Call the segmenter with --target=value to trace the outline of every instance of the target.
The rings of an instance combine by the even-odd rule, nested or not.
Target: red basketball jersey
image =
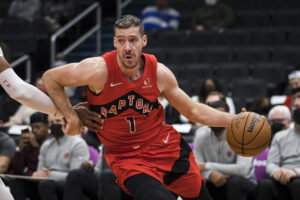
[[[123,75],[117,62],[117,51],[115,50],[104,54],[103,57],[107,65],[108,73],[108,79],[103,90],[100,94],[95,94],[88,89],[87,98],[90,109],[91,110],[99,113],[104,120],[103,130],[97,130],[97,136],[106,147],[107,153],[124,152],[130,151],[138,149],[149,141],[159,133],[164,121],[164,113],[162,105],[157,101],[160,94],[157,84],[156,76],[157,70],[157,61],[154,55],[142,54],[145,63],[143,75],[136,82],[131,82]]]

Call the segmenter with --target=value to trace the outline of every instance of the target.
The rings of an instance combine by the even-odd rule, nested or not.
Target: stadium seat
[[[196,47],[200,48],[206,46],[217,45],[218,43],[218,32],[214,31],[193,31],[186,37],[185,41],[184,41],[186,46]]]
[[[257,62],[265,62],[269,60],[269,51],[268,47],[253,46],[249,46],[247,47],[239,47],[241,48],[237,49],[236,54],[235,61],[240,62],[246,62],[250,63]]]
[[[219,45],[249,45],[251,40],[251,34],[249,30],[245,29],[228,29],[221,32],[219,34],[219,41],[218,39]]]
[[[254,29],[252,35],[252,44],[257,45],[266,45],[273,46],[285,44],[287,42],[287,38],[285,30],[276,28],[270,28],[266,29]]]
[[[206,47],[200,54],[200,62],[205,63],[213,63],[228,62],[232,62],[234,53],[233,48],[229,46],[222,47],[220,46],[214,46],[212,47]]]
[[[271,61],[274,62],[282,62],[287,64],[296,65],[300,64],[300,47],[288,46],[281,46],[274,48],[274,49],[271,55]]]

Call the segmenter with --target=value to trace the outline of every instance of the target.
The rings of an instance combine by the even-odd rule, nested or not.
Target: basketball
[[[229,145],[232,150],[238,154],[242,156],[248,157],[252,157],[257,155],[264,151],[269,144],[271,139],[271,129],[269,124],[265,117],[256,113],[252,112],[243,112],[238,115],[232,119],[231,124],[227,127],[226,138]]]

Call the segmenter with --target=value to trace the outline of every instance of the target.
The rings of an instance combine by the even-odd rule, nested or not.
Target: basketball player
[[[22,104],[41,112],[56,116],[62,116],[50,98],[45,94],[41,91],[35,87],[23,81],[14,71],[10,66],[4,57],[0,46],[0,84],[9,95],[9,96]],[[81,118],[84,118],[85,125],[92,129],[95,129],[95,127],[102,127],[91,122],[100,120],[95,113],[86,111],[83,107],[83,102],[77,108],[76,112],[81,112],[82,114]],[[0,177],[0,199],[7,200],[11,200],[13,198],[5,186]]]
[[[176,199],[171,192],[185,199],[211,199],[206,189],[194,156],[186,142],[182,139],[180,135],[172,126],[163,124],[164,118],[163,107],[159,104],[157,99],[161,94],[181,113],[191,121],[213,126],[227,127],[234,115],[218,111],[203,104],[196,103],[179,88],[175,76],[165,65],[157,62],[155,56],[142,53],[142,49],[147,45],[147,37],[144,33],[143,26],[139,18],[130,15],[126,15],[117,20],[114,28],[115,32],[114,41],[115,51],[108,52],[100,57],[89,58],[77,63],[68,64],[64,66],[47,71],[43,76],[43,80],[48,93],[67,121],[64,131],[67,135],[75,135],[82,128],[82,123],[73,110],[63,88],[64,86],[71,87],[88,85],[88,101],[90,109],[99,113],[104,120],[102,128],[98,130],[97,135],[106,148],[104,158],[107,164],[113,171],[117,178],[117,183],[127,192],[132,194],[135,200],[169,200]]]

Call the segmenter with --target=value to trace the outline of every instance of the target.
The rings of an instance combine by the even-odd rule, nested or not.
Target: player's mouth
[[[134,58],[134,56],[132,55],[125,55],[125,60],[130,61],[132,61]]]

